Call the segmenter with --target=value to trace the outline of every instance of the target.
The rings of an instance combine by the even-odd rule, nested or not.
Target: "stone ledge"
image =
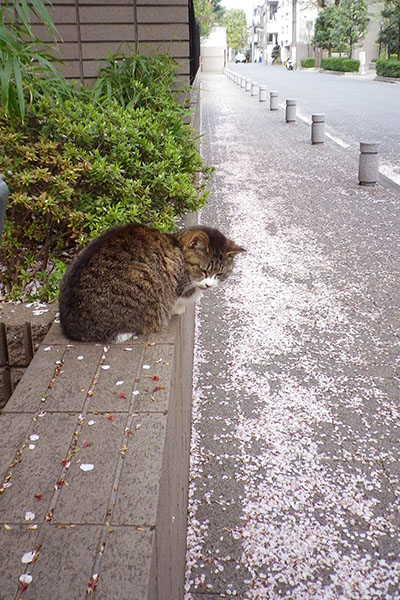
[[[17,597],[20,576],[25,570],[34,578],[24,593],[24,599],[52,600],[57,598],[85,599],[88,586],[96,589],[96,598],[127,600],[177,600],[183,597],[185,558],[187,495],[189,463],[194,321],[194,306],[183,317],[174,320],[168,330],[159,336],[139,337],[131,343],[108,346],[72,343],[64,338],[55,324],[40,346],[19,385],[0,415],[0,542],[3,552],[0,588],[7,599]],[[22,555],[36,549],[35,560],[25,568],[21,561]],[[33,521],[24,518],[28,510],[35,514]]]

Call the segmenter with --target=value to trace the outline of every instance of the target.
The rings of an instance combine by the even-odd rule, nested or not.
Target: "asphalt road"
[[[266,66],[262,64],[237,64],[229,63],[228,68],[267,86],[267,91],[275,90],[279,92],[280,102],[285,102],[286,98],[296,98],[298,105],[298,113],[309,119],[312,113],[326,113],[326,131],[350,146],[357,145],[362,141],[379,141],[381,172],[400,184],[400,84],[371,80],[372,75],[360,76],[336,75],[304,70],[288,71],[282,66]]]
[[[331,140],[320,146],[310,145],[309,127],[300,120],[287,125],[282,109],[273,112],[221,74],[202,74],[202,154],[207,163],[216,166],[208,202],[199,216],[202,223],[217,227],[248,250],[238,258],[232,276],[221,287],[203,295],[197,306],[187,568],[185,600],[400,600],[400,431],[399,388],[400,378],[399,256],[400,195],[383,186],[363,187],[357,184],[357,152],[345,151]],[[354,82],[363,90],[367,82]],[[318,81],[317,73],[306,80]]]

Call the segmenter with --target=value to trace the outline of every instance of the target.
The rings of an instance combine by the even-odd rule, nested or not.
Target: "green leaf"
[[[19,114],[21,119],[23,120],[25,115],[25,102],[23,86],[21,71],[20,64],[17,56],[13,56],[13,71],[18,102],[19,108]]]

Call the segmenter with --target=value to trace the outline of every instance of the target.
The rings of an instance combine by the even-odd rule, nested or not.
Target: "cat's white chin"
[[[210,277],[208,277],[196,283],[197,288],[201,289],[202,290],[216,288],[218,285],[218,279],[214,276]]]

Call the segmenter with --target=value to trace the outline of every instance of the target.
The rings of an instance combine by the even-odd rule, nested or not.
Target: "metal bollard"
[[[251,84],[251,96],[255,96],[257,93],[258,83],[254,81],[252,81]]]
[[[266,86],[264,85],[260,85],[259,88],[259,101],[262,102],[266,102],[267,97],[267,93]]]
[[[8,197],[9,190],[7,185],[3,180],[0,174],[0,239],[2,234],[2,233],[5,214]]]
[[[270,94],[270,109],[271,111],[276,110],[278,110],[278,92],[276,91],[271,91]]]
[[[378,180],[379,164],[379,150],[380,142],[361,142],[360,145],[359,170],[358,178],[359,180],[359,184],[366,186],[376,184]]]
[[[246,86],[246,78],[242,76],[241,79],[241,88],[245,88]]]
[[[286,122],[295,122],[296,120],[296,107],[297,101],[294,99],[287,99],[286,102],[286,114],[285,116]]]
[[[311,144],[319,144],[324,143],[325,137],[325,114],[312,114],[311,137]]]
[[[250,92],[251,90],[251,81],[248,77],[246,80],[246,86],[245,90],[246,92]]]

